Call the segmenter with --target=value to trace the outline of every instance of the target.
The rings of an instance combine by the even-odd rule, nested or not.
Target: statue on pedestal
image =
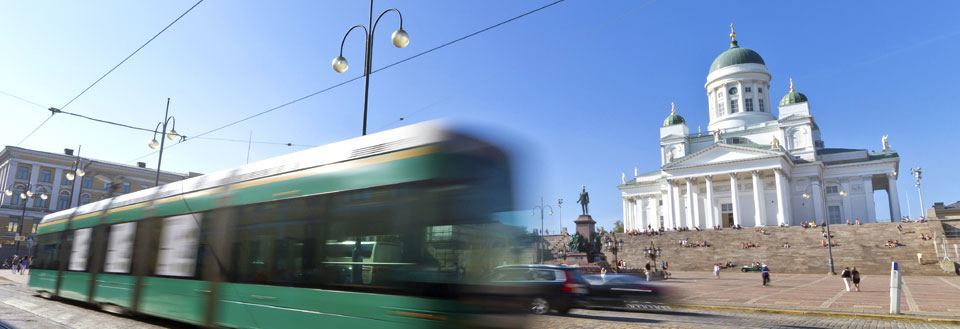
[[[888,139],[888,135],[884,134],[882,137],[881,141],[882,143],[882,151],[885,153],[889,152],[890,148],[890,147]]]
[[[572,236],[571,236],[567,246],[569,251],[580,252],[587,252],[587,242],[585,238],[578,233],[576,233]]]
[[[582,214],[584,215],[588,215],[589,194],[588,193],[585,189],[585,185],[584,184],[578,200],[577,203],[581,204],[582,210]]]

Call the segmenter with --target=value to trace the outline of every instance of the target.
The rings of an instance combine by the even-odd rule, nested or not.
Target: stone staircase
[[[618,253],[619,258],[625,260],[629,267],[642,267],[647,261],[642,250],[649,246],[651,241],[660,248],[671,270],[690,271],[711,271],[713,263],[724,263],[730,261],[739,266],[756,261],[766,263],[774,272],[787,273],[827,273],[827,248],[821,246],[822,234],[820,228],[804,229],[798,226],[790,227],[765,227],[766,234],[757,233],[754,228],[678,232],[670,232],[657,236],[635,236],[617,234],[624,242],[623,250]],[[837,273],[845,267],[857,267],[863,274],[888,274],[891,260],[900,262],[902,273],[909,275],[953,275],[942,271],[936,261],[933,240],[920,240],[920,233],[943,236],[945,230],[937,220],[925,223],[902,223],[903,231],[898,231],[896,223],[883,223],[859,225],[832,225],[834,265]],[[711,247],[682,247],[677,242],[685,238],[691,243],[701,240],[707,241]],[[549,236],[546,241],[552,246],[559,246],[560,236]],[[884,246],[887,240],[898,240],[904,245],[894,248]],[[558,250],[554,249],[548,260],[555,263],[560,263]],[[758,247],[741,249],[741,242],[756,243]],[[917,253],[923,253],[924,265],[918,264]],[[612,261],[615,256],[607,251],[607,258]],[[791,248],[783,248],[784,243],[788,243]]]

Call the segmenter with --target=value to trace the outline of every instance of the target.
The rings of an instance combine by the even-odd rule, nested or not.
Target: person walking
[[[13,274],[17,274],[19,263],[19,257],[16,255],[14,255],[11,264],[11,269]]]
[[[769,269],[766,264],[762,264],[761,267],[762,284],[764,287],[768,285],[770,281],[770,276]]]
[[[851,277],[855,288],[857,292],[860,292],[860,280],[861,282],[860,272],[854,267],[851,272]]]
[[[720,267],[719,263],[715,263],[713,269],[715,278],[719,278],[720,271]]]
[[[29,258],[30,257],[26,256],[21,259],[19,273],[20,271],[20,275],[24,275],[29,265]]]
[[[841,275],[846,291],[849,292],[851,291],[850,285],[850,281],[852,276],[852,274],[848,266],[842,271]]]

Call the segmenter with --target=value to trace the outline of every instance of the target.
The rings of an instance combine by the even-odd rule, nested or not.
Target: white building
[[[660,169],[640,175],[634,168],[634,179],[629,179],[623,173],[621,189],[624,223],[626,230],[663,229],[742,225],[748,226],[797,225],[802,221],[830,219],[833,224],[860,219],[863,223],[876,222],[874,191],[886,190],[891,218],[900,219],[900,211],[896,183],[900,156],[887,145],[886,135],[882,138],[883,150],[877,153],[862,149],[826,148],[806,95],[795,90],[791,80],[789,92],[781,98],[775,115],[769,88],[772,77],[758,52],[739,46],[731,29],[731,46],[713,61],[705,85],[710,120],[707,133],[690,133],[686,122],[673,108],[660,129]]]

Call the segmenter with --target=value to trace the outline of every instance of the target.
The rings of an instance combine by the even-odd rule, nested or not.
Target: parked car
[[[586,307],[636,309],[656,309],[661,307],[660,303],[665,302],[669,295],[668,289],[661,285],[647,282],[645,278],[636,275],[624,274],[608,274],[604,275],[587,275],[583,277],[589,283],[588,294],[585,303]]]
[[[529,311],[535,314],[546,314],[553,310],[563,314],[568,313],[571,308],[580,307],[588,293],[588,284],[577,268],[560,265],[508,265],[497,267],[492,274],[490,281],[496,285],[519,286],[525,289],[516,289],[525,301]]]
[[[741,267],[741,272],[758,272],[761,270],[761,266],[757,264],[753,264],[749,265],[745,265]]]

